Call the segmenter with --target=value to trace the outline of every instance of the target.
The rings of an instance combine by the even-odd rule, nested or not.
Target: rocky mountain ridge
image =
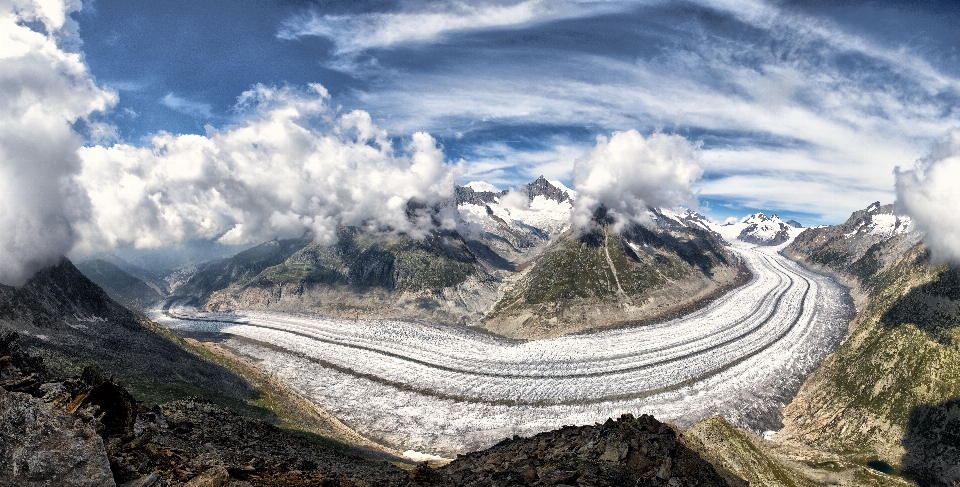
[[[245,381],[222,367],[214,366],[181,349],[164,336],[165,331],[110,299],[104,291],[86,277],[65,257],[59,264],[40,271],[20,287],[0,285],[0,332],[17,332],[24,348],[43,357],[53,369],[67,375],[79,372],[77,364],[96,363],[104,372],[141,385],[146,390],[158,383],[178,383],[186,387],[204,388],[241,400],[251,397],[252,389]]]
[[[198,266],[195,272],[172,290],[174,295],[215,311],[246,308],[319,313],[332,316],[421,319],[470,325],[518,338],[539,338],[594,328],[605,323],[649,320],[683,312],[745,279],[743,270],[712,234],[705,217],[689,210],[681,214],[650,208],[651,227],[632,226],[626,233],[610,232],[604,224],[596,235],[578,235],[569,228],[576,193],[542,177],[516,190],[486,191],[457,186],[454,197],[458,218],[455,229],[431,231],[423,238],[349,228],[339,229],[337,242],[329,246],[316,243],[309,238],[270,241],[228,258]],[[571,274],[563,279],[549,273],[558,270],[583,272],[583,280]]]
[[[956,444],[954,417],[960,392],[960,271],[948,265],[934,265],[910,219],[896,213],[894,206],[875,203],[863,210],[854,212],[844,224],[806,230],[784,249],[784,254],[808,266],[831,274],[850,287],[859,313],[850,325],[851,333],[836,353],[829,357],[805,383],[795,400],[784,409],[785,427],[777,436],[790,441],[799,441],[825,451],[842,453],[863,463],[872,462],[891,471],[901,471],[925,485],[954,485],[960,481],[960,445]]]

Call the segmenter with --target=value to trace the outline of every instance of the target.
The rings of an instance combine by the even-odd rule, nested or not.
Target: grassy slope
[[[895,466],[904,466],[918,474],[916,466],[928,456],[921,447],[908,450],[904,446],[912,436],[925,433],[933,425],[909,424],[919,408],[938,406],[960,398],[960,284],[956,271],[945,266],[931,267],[925,247],[917,244],[884,266],[882,259],[884,246],[877,243],[861,255],[848,255],[836,246],[825,245],[795,252],[795,256],[809,263],[824,265],[855,285],[860,308],[851,335],[806,382],[796,399],[786,409],[783,436],[855,458],[862,462],[878,459]]]
[[[911,484],[899,479],[888,476],[867,467],[846,460],[838,455],[806,449],[795,445],[771,442],[734,427],[721,417],[715,416],[705,419],[683,431],[680,437],[682,442],[699,453],[723,474],[733,474],[746,480],[753,486],[778,487],[812,487],[822,485],[831,485],[865,487],[906,486]]]
[[[619,234],[605,228],[585,236],[576,237],[572,230],[559,237],[533,263],[523,276],[507,287],[502,297],[484,320],[486,328],[511,336],[534,338],[653,318],[678,311],[678,307],[691,304],[736,277],[735,265],[712,237],[688,228],[650,230],[639,228]],[[716,281],[714,271],[724,265],[727,273]]]

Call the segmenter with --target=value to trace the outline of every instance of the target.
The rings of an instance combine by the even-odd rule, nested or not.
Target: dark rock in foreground
[[[141,486],[200,485],[230,485],[247,482],[257,485],[339,485],[399,486],[408,483],[407,473],[392,465],[355,456],[327,440],[311,435],[291,432],[261,420],[247,418],[227,408],[197,399],[177,401],[148,409],[134,399],[122,386],[106,378],[94,367],[87,367],[81,376],[60,381],[52,380],[40,359],[25,354],[17,344],[15,334],[0,335],[0,485],[73,486],[136,485]]]
[[[603,486],[699,486],[747,486],[746,482],[729,483],[708,463],[692,450],[681,444],[674,429],[646,414],[636,418],[626,413],[617,421],[609,419],[603,424],[577,427],[569,426],[529,438],[514,437],[485,450],[468,454],[441,468],[432,471],[421,467],[412,474],[413,485],[432,486],[541,486],[552,485]]]
[[[141,486],[202,485],[472,486],[548,485],[611,486],[741,486],[737,478],[732,485],[694,451],[683,445],[672,428],[647,415],[636,418],[630,415],[591,426],[568,427],[527,438],[508,439],[484,451],[468,454],[437,470],[424,465],[409,473],[387,463],[356,456],[319,437],[282,429],[264,421],[245,417],[228,408],[198,399],[176,401],[147,409],[118,384],[104,378],[97,368],[87,368],[80,377],[54,382],[41,361],[20,351],[12,334],[0,338],[0,485],[134,485]],[[14,392],[4,387],[28,392]]]
[[[245,417],[227,408],[200,400],[185,400],[168,403],[140,413],[132,432],[110,451],[111,463],[118,481],[128,481],[148,476],[153,472],[168,472],[162,483],[188,481],[204,475],[211,476],[223,471],[228,479],[251,482],[255,485],[329,485],[397,485],[404,485],[406,473],[387,463],[363,459],[322,444],[317,437],[289,432],[263,421]]]
[[[49,485],[66,486],[93,486],[112,485],[113,478],[103,442],[94,429],[73,414],[50,405],[26,393],[8,392],[0,387],[0,485],[43,486]]]

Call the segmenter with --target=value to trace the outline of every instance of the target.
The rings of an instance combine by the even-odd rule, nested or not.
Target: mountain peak
[[[455,203],[458,207],[464,204],[473,204],[483,206],[489,203],[493,203],[500,197],[504,196],[507,192],[506,190],[496,192],[490,191],[485,191],[474,189],[477,185],[471,183],[471,185],[463,186],[455,185]]]
[[[570,195],[566,190],[559,188],[553,184],[542,175],[533,182],[528,184],[522,189],[532,201],[536,196],[541,196],[559,202],[563,202],[571,199]]]
[[[798,223],[795,225],[784,221],[775,214],[768,216],[762,212],[758,212],[742,219],[740,224],[746,224],[738,236],[739,240],[760,245],[779,245],[789,240],[791,235],[791,229],[796,228],[801,228]]]

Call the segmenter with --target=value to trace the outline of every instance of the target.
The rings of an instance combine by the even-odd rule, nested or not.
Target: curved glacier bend
[[[776,253],[778,248],[739,246],[735,250],[754,274],[753,280],[698,311],[665,323],[533,341],[509,340],[441,324],[388,320],[349,320],[265,312],[205,313],[174,306],[155,318],[176,331],[224,334],[228,345],[253,359],[359,432],[387,444],[448,455],[484,447],[512,434],[530,434],[569,424],[591,423],[624,413],[650,413],[683,426],[713,414],[722,414],[735,424],[757,431],[779,427],[781,407],[795,394],[801,382],[841,341],[853,311],[845,292],[829,278],[812,273]]]

